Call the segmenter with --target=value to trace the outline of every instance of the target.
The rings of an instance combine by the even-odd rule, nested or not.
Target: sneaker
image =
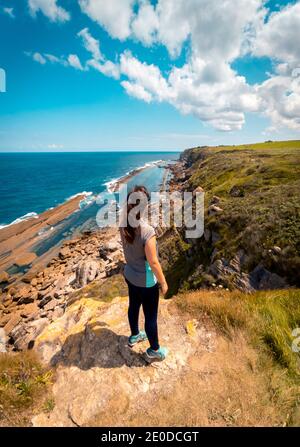
[[[131,335],[128,339],[128,345],[129,347],[133,347],[136,344],[143,341],[147,340],[147,336],[145,332],[144,331],[140,331],[139,334],[135,335]]]
[[[155,360],[162,361],[165,359],[168,353],[168,349],[164,347],[161,347],[156,351],[150,348],[147,349],[145,353],[145,357],[146,361],[150,363],[150,362]]]

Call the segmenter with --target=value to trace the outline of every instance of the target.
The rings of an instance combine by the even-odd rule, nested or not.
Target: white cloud
[[[75,54],[70,54],[67,59],[69,63],[70,66],[74,68],[79,70],[83,70],[83,68],[80,61],[78,56]]]
[[[130,81],[134,81],[135,84],[140,86],[151,94],[159,101],[168,99],[169,93],[168,83],[162,75],[159,68],[153,64],[149,65],[141,62],[136,58],[128,51],[126,51],[121,55],[120,60],[120,70],[122,74],[127,76]],[[138,91],[136,87],[134,91]],[[130,90],[133,92],[134,90]]]
[[[121,40],[130,39],[142,42],[145,46],[164,45],[167,49],[171,58],[175,58],[185,50],[182,56],[186,59],[179,67],[175,62],[168,72],[162,72],[157,65],[144,63],[127,50],[116,56],[115,61],[108,60],[100,49],[100,42],[92,36],[86,27],[78,33],[91,56],[83,66],[80,61],[61,58],[51,60],[50,55],[42,54],[41,58],[54,63],[61,63],[84,69],[93,68],[103,74],[120,80],[121,85],[128,94],[146,102],[156,101],[169,103],[184,114],[192,114],[204,122],[222,131],[240,130],[245,122],[245,113],[252,112],[263,114],[269,117],[274,126],[300,130],[300,106],[299,77],[292,73],[300,67],[299,31],[300,27],[300,3],[289,5],[270,15],[265,0],[162,0],[158,0],[155,4],[149,0],[78,0],[82,11],[104,28],[113,37]],[[275,69],[266,81],[252,85],[248,84],[244,76],[239,75],[232,67],[233,62],[246,54],[271,58]],[[34,0],[38,3],[49,3],[57,5],[55,1],[50,2]]]
[[[142,100],[148,103],[152,101],[152,96],[149,92],[145,90],[143,86],[136,83],[134,83],[127,81],[122,81],[121,84],[129,95],[141,100]]]
[[[57,144],[53,143],[52,144],[48,144],[48,149],[62,149],[65,147],[61,144]]]
[[[94,38],[89,32],[88,28],[83,28],[78,34],[78,36],[82,38],[84,47],[85,47],[88,52],[90,52],[95,60],[99,60],[103,59],[100,49],[100,45],[99,41]]]
[[[43,55],[49,62],[54,63],[60,63],[64,64],[66,62],[60,58],[59,58],[56,56],[48,53],[44,53]]]
[[[91,66],[92,67],[103,74],[107,76],[112,77],[119,80],[120,74],[118,65],[108,60],[104,62],[100,62],[94,59],[92,59],[87,62],[87,66]]]
[[[111,61],[106,59],[101,52],[100,47],[100,42],[92,36],[87,27],[78,33],[78,36],[82,38],[84,46],[88,52],[92,54],[92,59],[88,60],[86,64],[86,68],[92,67],[103,74],[107,76],[114,77],[112,78],[118,79],[120,75],[118,65]]]
[[[253,53],[258,56],[266,56],[288,62],[292,62],[297,61],[300,65],[300,47],[299,43],[300,35],[300,4],[299,2],[293,5],[289,5],[285,8],[272,14],[271,15],[268,21],[259,31],[253,47]]]
[[[294,69],[290,68],[290,70],[286,70],[285,74],[274,76],[267,80],[257,87],[258,93],[263,103],[262,109],[265,115],[271,118],[272,126],[274,129],[286,128],[294,130],[300,130],[300,69],[298,75],[294,76]]]
[[[41,54],[37,52],[34,52],[32,56],[33,60],[43,65],[46,64],[46,60],[44,56]]]
[[[13,7],[3,7],[3,12],[10,16],[11,18],[15,18],[14,9]]]
[[[145,44],[148,45],[152,44],[155,40],[155,35],[158,29],[159,25],[159,21],[154,7],[149,1],[145,0],[141,0],[141,4],[138,13],[132,22],[132,31],[135,37]]]
[[[52,21],[61,21],[62,22],[70,20],[70,14],[66,10],[61,7],[57,5],[57,0],[28,0],[29,9],[32,15],[36,15],[40,11]]]
[[[36,62],[41,63],[39,64],[45,65],[47,62],[53,64],[57,64],[61,65],[65,67],[72,67],[78,70],[84,70],[84,68],[81,63],[79,57],[75,54],[71,54],[67,57],[58,57],[52,54],[35,52],[34,53],[30,52],[25,52],[26,55],[30,57]]]
[[[119,70],[122,77],[121,84],[129,95],[145,101],[166,101],[185,114],[191,114],[221,130],[240,130],[245,121],[245,112],[259,110],[260,101],[254,88],[249,86],[244,77],[238,75],[230,67],[230,62],[243,53],[255,36],[255,30],[261,26],[263,19],[262,0],[240,0],[238,9],[235,2],[219,0],[175,0],[158,0],[156,7],[147,0],[136,1],[137,8],[133,8],[133,1],[124,1],[104,2],[100,0],[80,0],[81,9],[106,29],[112,37],[121,39],[130,38],[138,39],[147,46],[157,43],[164,44],[173,58],[180,53],[185,42],[189,39],[190,47],[186,63],[181,67],[173,67],[167,76],[162,74],[158,66],[141,62],[128,51],[123,52],[120,56]],[[87,63],[105,74],[102,63],[97,63],[93,60]],[[124,17],[121,21],[115,20],[117,16]],[[94,55],[93,59],[100,59]],[[117,30],[113,27],[119,25]],[[90,47],[89,51],[94,54]]]
[[[215,64],[215,72],[211,73],[211,69],[210,64],[198,58],[194,58],[182,68],[175,68],[171,71],[168,81],[172,93],[170,102],[184,114],[193,114],[204,122],[208,122],[217,129],[225,131],[241,129],[245,121],[244,113],[248,111],[256,111],[259,107],[259,101],[256,94],[253,90],[246,82],[245,78],[237,75],[226,63]]]
[[[132,8],[135,0],[79,0],[79,3],[82,11],[86,14],[93,20],[97,22],[105,28],[112,37],[123,40],[129,37],[131,31],[129,26],[133,16],[133,12]]]

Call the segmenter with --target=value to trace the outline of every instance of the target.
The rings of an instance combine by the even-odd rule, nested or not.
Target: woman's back
[[[156,284],[157,281],[150,267],[145,255],[145,244],[151,237],[155,236],[155,232],[154,228],[142,219],[141,219],[138,227],[135,232],[134,242],[130,243],[126,240],[123,229],[120,230],[125,259],[126,261],[124,272],[125,277],[133,284],[140,287],[151,287]]]

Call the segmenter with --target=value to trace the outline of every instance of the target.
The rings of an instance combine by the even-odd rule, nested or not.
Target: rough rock
[[[10,341],[13,345],[16,350],[20,350],[29,349],[33,347],[36,337],[42,332],[45,327],[49,325],[47,319],[40,318],[29,323],[21,323],[12,330],[10,334]]]
[[[2,314],[0,317],[0,326],[1,328],[5,326],[8,322],[10,320],[11,316],[10,314]]]
[[[26,318],[32,315],[37,313],[39,309],[37,304],[35,303],[37,302],[32,302],[34,303],[26,304],[24,307],[21,311],[21,317],[22,317]]]
[[[47,303],[44,307],[44,309],[45,311],[49,311],[54,309],[58,303],[59,302],[55,299],[53,299]]]
[[[22,281],[25,283],[31,283],[31,282],[36,275],[36,273],[33,269],[32,267],[22,278]]]
[[[235,272],[240,273],[241,271],[242,266],[246,263],[248,258],[244,251],[245,250],[239,250],[232,260],[229,263],[229,267],[233,269]]]
[[[6,335],[4,329],[0,328],[0,353],[5,353],[6,351]]]
[[[275,273],[272,273],[266,269],[262,265],[258,265],[250,274],[250,280],[251,284],[255,289],[262,290],[267,290],[287,288],[287,284],[285,280],[281,277]]]
[[[210,205],[216,205],[220,203],[221,199],[219,196],[214,195],[211,200],[210,203]]]
[[[53,292],[54,297],[58,298],[65,294],[69,291],[72,291],[72,288],[69,287],[76,282],[76,273],[71,273],[67,274],[60,277],[56,283]]]
[[[18,305],[25,304],[33,303],[38,297],[38,293],[36,292],[31,292],[29,295],[23,296],[18,300]]]
[[[13,296],[14,296],[14,300],[18,300],[22,298],[29,297],[31,294],[31,287],[28,285],[24,285],[17,289]]]
[[[100,266],[98,262],[94,260],[84,260],[79,263],[76,270],[76,282],[75,282],[77,286],[82,287],[86,285],[90,282],[94,280],[100,272]]]
[[[10,333],[19,323],[21,319],[20,313],[18,312],[14,314],[13,314],[7,323],[4,327],[4,330],[6,334],[10,334]]]
[[[59,255],[59,257],[64,260],[65,259],[70,257],[72,253],[69,247],[64,247],[60,250]]]
[[[230,189],[229,194],[233,197],[242,197],[244,196],[244,192],[242,188],[237,186],[238,185],[235,185]]]
[[[50,292],[49,294],[45,295],[39,302],[38,306],[41,308],[42,308],[48,304],[53,298],[53,296]]]
[[[100,413],[110,411],[112,403],[117,399],[115,407],[119,415],[140,401],[147,406],[162,390],[170,392],[186,371],[189,356],[196,351],[206,353],[213,349],[213,337],[197,321],[193,321],[191,334],[187,333],[185,321],[172,310],[172,301],[162,300],[160,307],[159,318],[162,345],[168,346],[169,354],[165,362],[148,365],[143,355],[147,342],[140,343],[132,349],[127,346],[128,326],[126,315],[128,298],[116,298],[110,303],[106,303],[84,298],[70,305],[62,317],[56,320],[37,337],[34,348],[46,364],[56,365],[56,380],[52,390],[55,406],[52,412],[48,414],[42,413],[35,416],[32,421],[34,426],[81,426]]]
[[[278,246],[274,246],[272,249],[273,251],[276,255],[280,255],[282,253],[282,249]]]
[[[99,251],[100,257],[101,257],[106,260],[108,254],[118,250],[121,251],[122,249],[122,247],[119,241],[117,240],[113,240],[101,245],[99,249]]]
[[[210,205],[208,208],[208,212],[209,216],[213,216],[217,214],[221,214],[223,211],[223,209],[215,205]]]
[[[9,274],[7,272],[3,271],[4,272],[0,272],[0,283],[4,283],[8,281],[9,279]]]
[[[237,254],[229,263],[224,259],[218,259],[213,262],[210,266],[208,270],[209,274],[213,275],[217,281],[222,282],[227,286],[228,280],[230,280],[231,284],[235,287],[244,292],[248,293],[254,291],[255,287],[251,281],[248,273],[241,272],[241,262],[243,262],[245,258],[245,253],[241,250]]]
[[[15,258],[14,263],[16,265],[19,267],[29,265],[35,260],[37,256],[35,253],[29,252],[30,253],[25,253]]]
[[[31,286],[36,287],[38,283],[38,282],[37,278],[34,277],[31,281],[31,283],[30,281]]]

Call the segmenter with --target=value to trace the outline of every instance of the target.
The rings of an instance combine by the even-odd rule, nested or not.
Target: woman
[[[120,230],[122,243],[126,262],[124,273],[125,279],[128,285],[129,297],[128,317],[131,331],[131,335],[128,340],[128,344],[131,348],[137,343],[149,339],[150,346],[146,351],[145,356],[146,360],[150,362],[153,360],[164,360],[167,354],[167,349],[159,345],[158,335],[157,320],[159,297],[159,283],[164,296],[167,292],[168,286],[159,261],[157,255],[157,248],[154,228],[147,223],[143,218],[143,214],[147,209],[149,198],[149,194],[147,190],[144,186],[135,186],[133,190],[128,194],[123,225]],[[139,317],[139,311],[142,304],[145,320],[145,331],[139,331],[138,321]]]

